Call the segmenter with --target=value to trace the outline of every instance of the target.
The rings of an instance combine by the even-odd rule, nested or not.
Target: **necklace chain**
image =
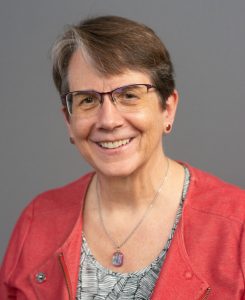
[[[104,231],[109,239],[117,250],[118,252],[122,246],[125,245],[135,232],[140,226],[153,207],[154,204],[156,200],[157,199],[167,177],[169,169],[169,159],[167,159],[167,166],[166,170],[165,175],[151,202],[150,202],[141,218],[123,241],[119,244],[117,244],[111,236],[106,227],[103,218],[101,208],[101,202],[98,184],[98,179],[96,182],[96,188],[98,207],[99,217]]]

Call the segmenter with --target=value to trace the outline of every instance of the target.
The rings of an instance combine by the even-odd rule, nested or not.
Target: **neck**
[[[154,165],[147,166],[143,166],[140,170],[126,177],[121,177],[111,178],[105,177],[101,174],[97,174],[97,187],[99,194],[100,200],[104,209],[110,210],[125,209],[135,209],[140,207],[140,206],[144,207],[150,203],[153,199],[159,188],[165,179],[164,179],[167,174],[169,167],[170,162],[164,154],[160,159],[156,161]],[[162,186],[161,190],[165,188]]]

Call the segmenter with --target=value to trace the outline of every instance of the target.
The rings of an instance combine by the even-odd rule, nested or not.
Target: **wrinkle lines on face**
[[[161,160],[163,155],[162,142],[162,136],[164,129],[164,124],[165,112],[162,108],[158,92],[152,91],[148,96],[149,103],[138,111],[130,112],[122,112],[117,109],[113,102],[108,99],[109,95],[105,95],[104,103],[96,115],[84,118],[79,118],[71,115],[70,121],[67,124],[70,135],[75,139],[75,143],[80,153],[95,170],[100,173],[109,176],[128,176],[140,169],[150,161],[157,161]],[[70,61],[69,70],[69,84],[71,89],[76,90],[84,90],[88,89],[102,92],[106,92],[121,86],[133,84],[151,84],[150,76],[143,72],[128,70],[120,75],[107,77],[102,76],[95,71],[93,66],[89,65],[84,59],[79,52],[74,54]]]

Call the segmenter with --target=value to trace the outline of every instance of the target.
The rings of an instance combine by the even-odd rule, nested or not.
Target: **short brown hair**
[[[116,16],[102,16],[100,17],[92,18],[81,21],[78,25],[70,26],[57,40],[54,45],[52,50],[53,72],[54,83],[60,94],[63,94],[69,91],[67,76],[69,62],[74,52],[80,48],[88,54],[96,69],[105,76],[116,75],[123,73],[126,69],[141,71],[148,73],[153,83],[159,91],[164,105],[167,98],[172,94],[175,87],[173,72],[173,66],[168,51],[165,46],[153,30],[144,25],[128,19]]]

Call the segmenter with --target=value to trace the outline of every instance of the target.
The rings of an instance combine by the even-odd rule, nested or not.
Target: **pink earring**
[[[75,144],[74,140],[71,136],[69,139],[71,144]]]

